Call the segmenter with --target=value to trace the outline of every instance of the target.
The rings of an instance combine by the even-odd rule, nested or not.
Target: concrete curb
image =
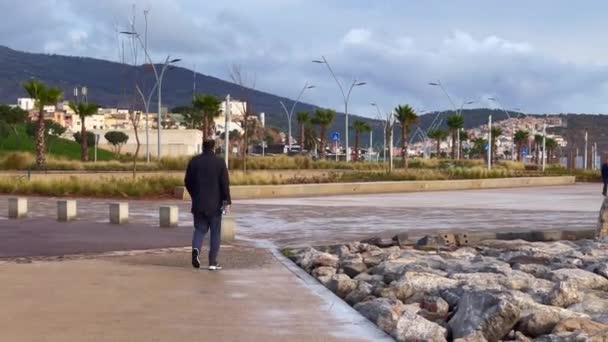
[[[321,298],[329,307],[328,311],[341,319],[349,320],[351,324],[355,326],[357,330],[357,337],[362,338],[369,338],[370,341],[395,341],[370,321],[361,315],[353,308],[328,289],[286,257],[277,248],[270,248],[271,252],[276,259],[302,282],[306,288],[310,289],[313,293]]]
[[[268,185],[256,186],[235,186],[231,187],[232,198],[238,200],[268,198],[307,197],[360,194],[393,193],[465,190],[528,187],[575,185],[575,176],[560,176],[558,177],[522,177],[462,180],[432,181],[409,181],[387,182],[339,183],[313,184]],[[190,196],[184,187],[176,187],[174,193],[175,197],[182,200],[190,200]]]

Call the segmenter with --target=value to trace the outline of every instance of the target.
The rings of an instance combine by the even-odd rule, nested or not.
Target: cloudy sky
[[[491,1],[487,0],[373,0],[241,0],[221,1],[199,0],[135,0],[138,31],[143,32],[143,9],[149,9],[149,47],[153,58],[158,62],[169,54],[183,59],[181,65],[218,78],[229,79],[229,67],[235,63],[256,76],[258,89],[289,97],[295,97],[306,81],[317,86],[303,96],[306,102],[342,110],[343,104],[339,89],[324,66],[310,62],[325,55],[345,87],[356,79],[368,83],[353,90],[350,112],[375,117],[375,109],[368,104],[376,101],[385,110],[406,102],[421,110],[438,110],[452,108],[451,103],[438,87],[428,86],[429,82],[440,80],[458,107],[467,100],[477,101],[469,107],[497,107],[488,97],[497,97],[507,109],[520,108],[527,112],[544,113],[573,112],[608,113],[608,46],[605,42],[607,2],[600,1],[540,0]],[[116,31],[128,29],[133,3],[125,0],[34,0],[23,2],[0,0],[0,44],[19,50],[95,57],[117,61],[119,53]]]

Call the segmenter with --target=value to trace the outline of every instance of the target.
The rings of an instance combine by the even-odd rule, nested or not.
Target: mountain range
[[[127,108],[131,106],[142,108],[142,103],[134,94],[135,79],[139,78],[139,84],[147,85],[148,89],[156,82],[149,66],[133,66],[105,60],[91,58],[23,52],[0,46],[0,103],[16,103],[17,98],[27,96],[21,85],[29,79],[38,79],[64,90],[66,99],[72,99],[72,89],[76,86],[86,86],[88,90],[88,99],[103,106]],[[197,72],[196,77],[196,93],[213,95],[223,98],[229,93],[234,98],[247,99],[256,113],[265,112],[267,125],[287,131],[287,123],[286,116],[280,104],[282,100],[289,109],[294,102],[290,99],[257,90],[247,89],[233,83]],[[190,104],[193,93],[193,71],[180,67],[172,67],[163,80],[163,104],[169,108]],[[608,146],[608,136],[598,131],[598,127],[603,127],[593,123],[597,116],[567,115],[568,126],[577,130],[565,128],[564,134],[577,141],[580,147],[580,130],[587,128],[593,131],[602,146]],[[486,123],[490,113],[496,121],[507,118],[503,111],[486,109],[463,110],[466,128],[477,127]],[[425,130],[434,122],[441,122],[444,129],[447,116],[454,114],[453,110],[426,114],[421,116],[419,126]],[[381,144],[383,132],[383,123],[377,120],[351,115],[350,122],[358,119],[370,123],[374,130],[376,146]],[[343,114],[338,112],[333,126],[328,129],[328,134],[334,131],[344,132],[345,118]],[[296,110],[313,112],[320,107],[308,103],[299,103]],[[294,121],[293,126],[293,135],[297,136],[298,128]],[[396,140],[400,139],[400,129],[396,129]],[[363,145],[367,147],[368,139],[363,138]],[[156,103],[155,96],[152,96],[152,104]],[[151,111],[155,112],[156,105],[152,105]],[[606,121],[601,117],[602,124]],[[351,142],[353,133],[351,129]]]

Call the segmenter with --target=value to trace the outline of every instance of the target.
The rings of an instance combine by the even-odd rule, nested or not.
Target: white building
[[[96,115],[89,116],[85,118],[85,126],[86,130],[101,130],[110,129],[106,125],[106,119],[104,114],[94,114]],[[81,130],[82,124],[81,120],[79,116],[74,115],[73,117],[71,129],[76,132]]]
[[[18,98],[17,102],[17,106],[22,109],[26,111],[31,111],[36,109],[35,106],[35,100],[31,98]],[[48,113],[52,113],[55,112],[56,108],[54,105],[49,105],[44,107],[44,111]]]
[[[162,130],[161,135],[161,152],[163,156],[170,156],[174,157],[183,156],[192,156],[202,152],[202,132],[199,130],[191,130]],[[122,131],[129,136],[129,140],[122,148],[121,153],[125,153],[134,154],[137,146],[135,135],[131,129]],[[151,157],[155,157],[158,151],[157,134],[157,130],[150,130],[149,135],[149,152]],[[93,130],[92,133],[100,135],[99,146],[102,148],[112,150],[112,146],[105,140],[104,135],[110,130]],[[140,147],[139,156],[145,157],[146,153],[146,137],[145,132],[139,131],[138,134],[141,146]]]

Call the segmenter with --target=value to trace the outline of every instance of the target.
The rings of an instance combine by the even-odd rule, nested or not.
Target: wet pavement
[[[78,199],[79,220],[68,223],[55,222],[56,199],[30,198],[31,217],[20,221],[0,219],[0,302],[4,306],[0,316],[0,340],[15,341],[124,341],[176,341],[180,340],[257,341],[381,341],[390,339],[328,290],[283,257],[264,247],[276,247],[350,241],[375,235],[390,236],[396,232],[407,231],[414,234],[440,230],[480,230],[495,231],[561,228],[582,229],[594,227],[602,199],[597,185],[578,185],[563,187],[532,188],[327,197],[317,198],[237,201],[233,207],[238,221],[237,244],[222,247],[220,258],[226,269],[220,272],[196,271],[190,267],[188,248],[148,250],[152,248],[188,246],[192,230],[189,203],[178,201],[130,201],[130,225],[116,226],[108,224],[108,200]],[[179,205],[181,226],[173,229],[158,228],[158,206],[167,204]],[[7,197],[0,197],[0,212],[7,212]],[[141,251],[95,254],[105,252],[134,249]],[[66,257],[52,255],[87,254]]]
[[[445,230],[494,231],[512,231],[536,229],[585,229],[594,228],[602,198],[595,183],[574,186],[391,194],[289,199],[267,199],[240,201],[234,203],[233,210],[238,222],[237,238],[242,244],[282,247],[350,241],[377,235],[389,237],[398,232],[407,231],[414,235]],[[108,200],[78,199],[79,220],[67,224],[55,222],[56,198],[30,198],[30,218],[19,221],[0,219],[0,257],[34,254],[77,253],[132,249],[189,246],[192,223],[188,201],[130,201],[130,224],[126,226],[113,226],[108,224]],[[180,227],[175,229],[158,229],[158,207],[165,204],[177,205],[180,209]],[[7,212],[7,197],[0,198],[0,212]]]

